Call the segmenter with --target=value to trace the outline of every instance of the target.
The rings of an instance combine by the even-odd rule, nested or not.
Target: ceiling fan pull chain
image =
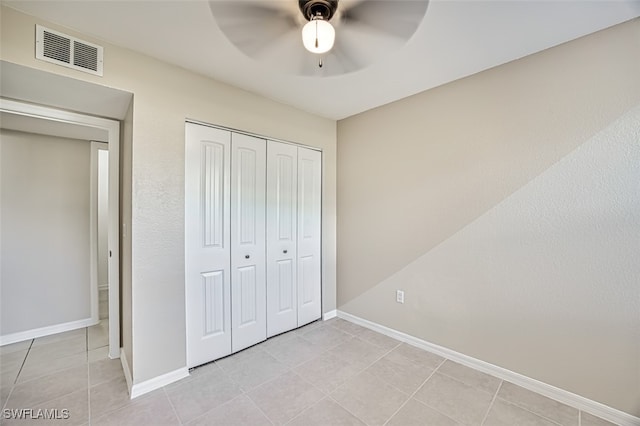
[[[316,22],[315,21],[316,32],[315,43],[315,47],[318,48],[318,26],[317,19],[315,20]]]

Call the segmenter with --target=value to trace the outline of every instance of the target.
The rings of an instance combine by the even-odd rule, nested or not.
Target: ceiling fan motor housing
[[[338,4],[338,0],[299,0],[299,7],[305,18],[310,21],[315,18],[320,16],[324,20],[329,21],[336,12]]]

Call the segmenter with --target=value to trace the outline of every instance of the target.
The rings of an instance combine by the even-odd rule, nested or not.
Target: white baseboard
[[[337,316],[343,319],[420,348],[444,357],[453,361],[515,384],[532,391],[614,423],[621,426],[640,426],[640,418],[573,393],[520,374],[432,343],[339,310]]]
[[[322,317],[323,321],[326,321],[333,318],[337,316],[337,310],[334,310],[324,313]]]
[[[123,348],[120,348],[120,358],[127,385],[127,388],[131,399],[132,389],[133,383],[131,375],[131,372],[127,358]]]
[[[181,368],[138,384],[134,384],[131,376],[131,372],[127,358],[123,348],[120,348],[120,357],[127,385],[129,391],[130,399],[136,398],[157,389],[186,377],[190,375],[187,367]]]
[[[130,398],[133,399],[169,384],[177,381],[189,376],[189,371],[187,367],[178,369],[137,384],[133,384],[130,389]]]
[[[87,319],[80,320],[29,330],[0,336],[0,346],[6,345],[27,340],[73,330],[94,325],[100,322],[88,317]]]

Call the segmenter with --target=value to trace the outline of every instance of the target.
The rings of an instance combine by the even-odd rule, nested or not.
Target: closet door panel
[[[231,353],[230,229],[229,176],[231,139],[230,132],[194,124],[186,123],[185,168],[185,284],[187,335],[187,367],[194,367]]]
[[[304,325],[321,317],[321,197],[321,152],[303,148],[298,148],[298,184],[297,247],[298,326]]]
[[[232,133],[231,174],[231,241],[232,329],[232,351],[236,352],[266,339],[266,284],[265,207],[266,141],[255,137]]]
[[[272,336],[293,329],[297,327],[297,274],[296,270],[297,246],[297,146],[272,141],[268,141],[267,150],[267,336]]]

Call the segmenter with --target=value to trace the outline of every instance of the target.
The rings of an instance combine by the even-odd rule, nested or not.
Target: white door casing
[[[230,234],[230,174],[231,132],[187,122],[186,126],[185,165],[185,274],[187,317],[187,367],[194,367],[231,353],[231,282],[230,257],[231,253]]]
[[[109,358],[115,359],[120,357],[120,218],[120,184],[120,123],[114,120],[97,117],[15,100],[0,98],[0,111],[25,116],[67,124],[79,128],[90,128],[106,132],[106,141],[108,145],[109,156],[108,175],[109,186],[108,193],[108,249],[109,253],[108,266],[109,296]],[[18,341],[0,337],[0,343],[4,344],[11,343],[29,338],[37,337],[68,330],[48,327],[36,330],[37,335],[20,336]]]
[[[266,185],[266,140],[242,134],[232,133],[231,173],[231,266],[232,304],[231,308],[232,318],[232,351],[236,352],[266,339],[266,238],[265,221]]]
[[[321,317],[322,306],[321,301],[321,204],[322,156],[321,152],[305,148],[298,147],[298,177],[297,258],[298,315],[298,326],[304,325]]]
[[[298,323],[297,316],[297,197],[297,162],[298,150],[296,146],[268,140],[267,149],[267,333],[268,337],[296,328]]]
[[[91,141],[91,148],[90,171],[91,175],[90,190],[90,255],[91,315],[92,320],[95,324],[99,323],[99,287],[104,284],[99,279],[99,264],[102,259],[98,256],[102,254],[100,248],[101,239],[99,238],[100,234],[100,216],[103,211],[101,204],[106,199],[106,207],[108,210],[108,194],[102,194],[100,186],[103,171],[100,165],[100,152],[108,154],[109,144],[96,141]],[[108,265],[108,242],[107,240],[104,256]],[[108,178],[108,162],[107,164],[107,180]]]

